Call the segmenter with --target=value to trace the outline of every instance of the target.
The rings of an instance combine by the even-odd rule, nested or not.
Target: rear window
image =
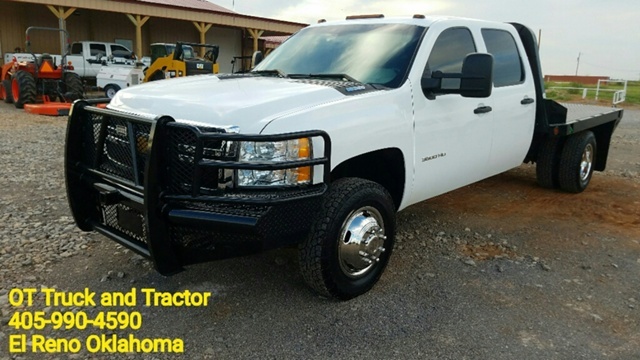
[[[82,55],[82,43],[73,43],[71,49],[71,54],[76,55]]]
[[[503,30],[491,29],[483,29],[482,33],[488,52],[492,54],[494,58],[494,67],[493,71],[494,79],[494,87],[500,87],[514,85],[524,82],[524,74],[522,62],[519,54],[515,40],[509,32]]]

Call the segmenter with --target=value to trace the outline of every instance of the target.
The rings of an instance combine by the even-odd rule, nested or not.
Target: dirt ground
[[[309,291],[298,273],[296,249],[283,249],[257,255],[197,265],[169,278],[158,275],[147,262],[98,234],[85,234],[87,247],[73,256],[56,258],[42,268],[29,264],[4,275],[0,289],[30,286],[52,286],[72,292],[88,287],[97,292],[118,291],[149,287],[165,291],[212,291],[212,305],[198,308],[135,307],[144,317],[144,326],[134,334],[138,337],[184,338],[186,352],[178,358],[192,359],[209,358],[320,358],[555,359],[640,359],[640,133],[640,110],[628,109],[614,137],[607,172],[595,174],[588,189],[582,194],[567,194],[538,187],[535,182],[535,168],[530,164],[410,207],[398,214],[398,239],[391,262],[380,282],[368,294],[344,303],[320,298]],[[61,166],[64,119],[27,116],[0,103],[0,141],[13,136],[35,136],[40,131],[51,132],[58,143],[52,143],[51,161]],[[51,196],[55,215],[68,216],[62,181],[35,194],[12,184],[14,193],[3,195],[0,201],[25,199],[24,210],[33,206],[34,197]],[[42,358],[42,354],[8,354],[7,339],[10,334],[31,332],[9,330],[7,322],[14,309],[4,308],[0,338],[0,358]],[[137,354],[100,355],[81,353],[70,358],[139,358]],[[49,332],[43,333],[55,337],[88,336],[88,332]],[[175,354],[157,353],[152,358],[176,358]],[[50,358],[67,358],[67,353]]]

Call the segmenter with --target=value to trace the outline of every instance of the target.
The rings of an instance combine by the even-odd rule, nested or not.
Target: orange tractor
[[[67,103],[83,97],[84,90],[81,78],[78,74],[72,72],[73,66],[65,61],[70,49],[68,32],[62,29],[41,27],[29,27],[26,31],[26,52],[31,55],[18,61],[14,55],[13,61],[2,66],[1,74],[2,85],[0,89],[0,97],[7,103],[13,103],[18,108],[23,108],[26,104],[47,103],[56,100]],[[31,46],[29,34],[34,30],[41,30],[63,32],[67,40],[67,47],[66,52],[60,59],[59,65],[50,54],[37,55],[31,51]]]

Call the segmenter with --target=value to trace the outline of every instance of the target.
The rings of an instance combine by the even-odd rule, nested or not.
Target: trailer
[[[142,83],[144,79],[144,72],[142,68],[142,64],[139,64],[134,67],[130,66],[108,65],[103,65],[96,77],[98,88],[104,91],[105,96],[111,100],[119,90]]]

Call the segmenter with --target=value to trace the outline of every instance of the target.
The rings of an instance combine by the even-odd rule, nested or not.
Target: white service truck
[[[538,184],[578,194],[588,186],[594,170],[605,170],[612,133],[623,116],[621,109],[560,104],[546,99],[535,34],[523,25],[444,17],[417,16],[401,19],[367,16],[348,17],[346,21],[315,23],[292,36],[249,73],[195,76],[145,84],[120,91],[103,110],[96,106],[98,101],[77,101],[70,116],[66,142],[66,179],[69,204],[78,226],[84,231],[97,231],[151,259],[159,273],[172,274],[191,264],[298,243],[302,277],[319,294],[349,300],[369,290],[379,279],[394,249],[395,213],[416,203],[519,166],[524,162],[536,162]]]

